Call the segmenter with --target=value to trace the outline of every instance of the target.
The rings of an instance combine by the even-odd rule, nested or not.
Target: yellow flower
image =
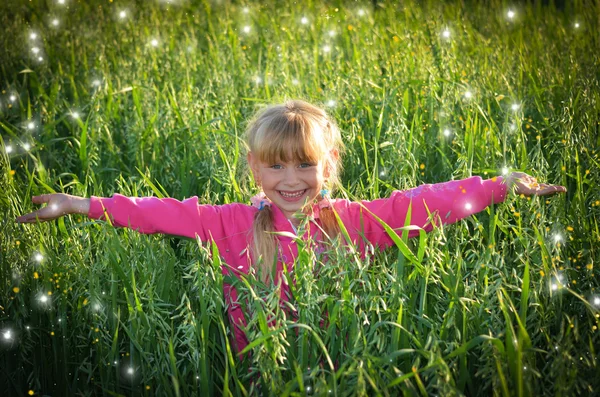
[[[348,25],[347,29],[350,31],[354,30],[354,27],[352,25]]]
[[[83,305],[87,305],[88,304],[88,300],[89,299],[85,298],[83,304]]]
[[[52,337],[53,335],[54,337],[54,332],[53,331],[50,333]]]
[[[51,293],[53,292],[49,291],[46,293],[50,296],[53,294]]]
[[[20,245],[20,241],[17,240],[15,243],[18,247]]]
[[[34,272],[34,279],[38,279],[39,278],[39,274],[36,272]]]
[[[394,42],[398,42],[401,40],[397,37],[399,36],[393,36],[393,40]]]
[[[571,226],[567,226],[567,230],[571,232],[574,231],[573,227]]]
[[[419,167],[421,170],[425,169],[425,164],[421,163]]]
[[[15,170],[10,170],[10,176],[14,176],[15,174]]]
[[[592,270],[593,268],[593,264],[591,263],[587,265],[586,264],[586,268],[589,270]]]
[[[29,390],[28,394],[32,396],[33,394],[34,396],[34,391],[33,390]]]
[[[544,271],[542,270],[540,270],[540,273],[541,277],[544,277],[545,275]]]
[[[19,287],[14,287],[13,290],[14,293],[18,293],[20,291]]]

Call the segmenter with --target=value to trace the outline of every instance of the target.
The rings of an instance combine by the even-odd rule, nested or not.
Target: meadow
[[[457,1],[344,2],[340,1],[255,2],[206,0],[139,1],[9,0],[0,4],[0,395],[50,396],[333,395],[474,395],[600,395],[600,235],[598,221],[600,210],[600,74],[600,2],[573,0],[558,7],[551,2]],[[222,290],[223,283],[235,281],[222,274],[220,257],[212,244],[165,235],[144,235],[74,215],[38,225],[18,225],[13,219],[36,208],[30,196],[52,192],[109,197],[113,194],[183,198],[198,196],[201,203],[247,202],[257,192],[245,165],[244,129],[249,118],[263,105],[298,97],[325,107],[340,125],[345,143],[343,185],[333,196],[370,200],[416,186],[478,175],[488,179],[517,169],[568,189],[565,195],[526,198],[511,194],[506,202],[461,221],[410,239],[401,231],[394,247],[361,259],[339,239],[332,243],[326,263],[303,245],[292,276],[296,319],[290,319],[278,304],[279,286],[261,283],[252,275],[237,284],[247,310],[249,347],[242,358],[233,350]]]

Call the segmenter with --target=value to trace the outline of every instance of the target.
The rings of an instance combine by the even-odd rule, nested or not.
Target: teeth
[[[304,193],[304,191],[299,192],[295,194],[289,194],[282,191],[280,191],[281,195],[288,198],[299,197],[303,195]]]

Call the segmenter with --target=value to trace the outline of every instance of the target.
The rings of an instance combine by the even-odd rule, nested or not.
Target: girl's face
[[[265,194],[285,215],[288,219],[295,220],[292,215],[302,209],[305,203],[311,203],[319,194],[327,177],[324,167],[324,162],[320,161],[316,163],[302,162],[297,160],[286,162],[281,161],[270,164],[262,162],[253,156],[251,152],[248,155],[248,161],[250,165],[257,183],[261,185]]]

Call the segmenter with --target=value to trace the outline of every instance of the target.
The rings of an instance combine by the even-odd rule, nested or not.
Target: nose
[[[298,177],[296,168],[294,167],[288,167],[286,168],[285,179],[285,184],[291,187],[296,186],[298,185],[300,181]]]

